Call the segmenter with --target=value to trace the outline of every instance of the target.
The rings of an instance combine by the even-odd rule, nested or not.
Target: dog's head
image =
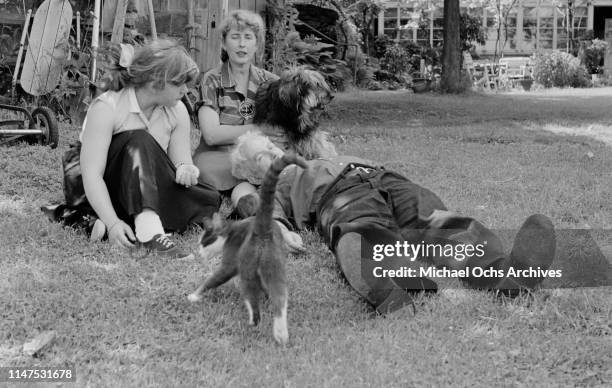
[[[333,98],[331,90],[324,78],[319,72],[302,68],[293,68],[282,73],[279,79],[263,85],[258,89],[255,99],[256,105],[254,123],[279,126],[283,127],[287,135],[295,140],[306,138],[318,127],[320,118],[326,107]]]

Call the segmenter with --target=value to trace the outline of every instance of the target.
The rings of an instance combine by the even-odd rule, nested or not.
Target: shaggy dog
[[[295,68],[283,72],[278,80],[269,82],[260,86],[255,97],[255,110],[254,123],[258,125],[260,130],[266,135],[284,151],[292,150],[307,159],[333,156],[337,155],[335,148],[327,139],[327,134],[319,129],[319,122],[326,106],[332,99],[331,89],[321,74],[315,71],[302,68]]]

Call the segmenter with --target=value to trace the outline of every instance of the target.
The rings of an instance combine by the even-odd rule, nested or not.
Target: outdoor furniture
[[[477,86],[482,86],[486,90],[497,90],[500,84],[499,71],[499,65],[492,63],[482,63],[480,64],[475,64],[474,67],[475,80],[474,85]]]
[[[463,58],[462,67],[473,80],[474,80],[475,74],[474,62],[472,57],[470,53],[468,51],[464,51],[463,54]]]
[[[520,80],[532,80],[532,72],[533,68],[529,57],[504,57],[499,60],[500,72],[499,76],[503,81],[505,83],[509,83],[513,86]]]
[[[526,82],[533,81],[532,74],[532,67],[529,57],[512,57],[508,58],[502,58],[496,63],[477,63],[473,64],[473,75],[474,85],[482,88],[486,90],[496,90],[520,85],[527,90],[531,87],[531,82],[526,86]],[[467,71],[468,67],[464,66]]]
[[[412,81],[411,89],[412,89],[414,93],[423,93],[430,90],[431,86],[431,80],[426,78],[414,78]]]

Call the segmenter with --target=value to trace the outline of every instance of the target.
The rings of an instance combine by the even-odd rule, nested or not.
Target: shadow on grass
[[[543,283],[543,287],[548,288],[604,287],[612,285],[612,251],[608,239],[609,231],[574,229],[562,229],[557,231],[557,243],[556,256],[551,269],[558,269],[562,271],[562,276],[557,278],[548,278]]]

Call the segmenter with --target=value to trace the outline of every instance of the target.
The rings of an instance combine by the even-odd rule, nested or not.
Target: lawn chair
[[[514,87],[519,81],[532,79],[532,69],[531,62],[529,57],[504,57],[499,60],[500,68],[500,77],[504,78],[508,84]]]
[[[498,71],[499,67],[497,65],[490,63],[485,63],[478,66],[479,72],[477,73],[482,74],[480,78],[475,81],[474,86],[481,87],[486,90],[493,90],[497,91],[499,87],[500,80]]]

